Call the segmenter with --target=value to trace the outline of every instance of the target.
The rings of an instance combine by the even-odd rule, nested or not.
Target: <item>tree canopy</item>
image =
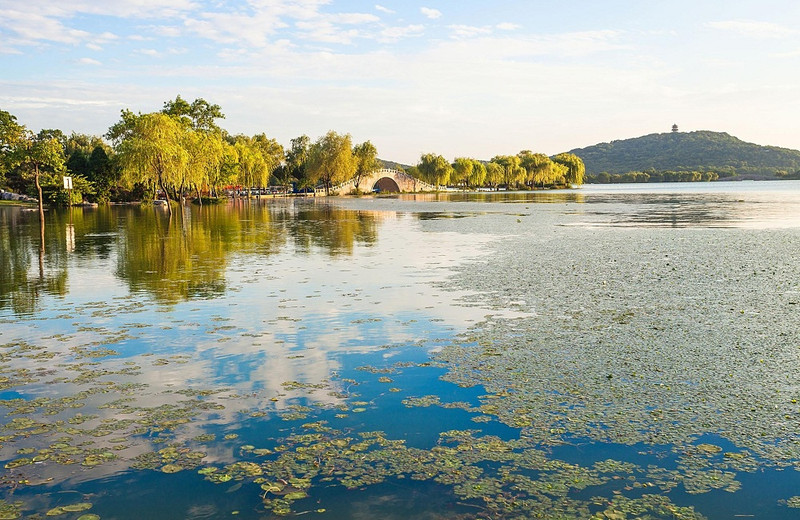
[[[309,178],[323,185],[328,193],[332,185],[343,182],[353,177],[356,171],[357,163],[353,152],[351,136],[348,134],[342,135],[330,130],[326,135],[322,136],[310,147],[307,168]]]
[[[350,135],[330,131],[313,141],[307,134],[294,138],[286,149],[275,139],[262,132],[254,135],[232,135],[217,125],[225,117],[220,106],[200,98],[191,101],[179,96],[164,102],[160,110],[144,113],[123,109],[118,120],[103,137],[74,133],[67,135],[56,129],[43,130],[33,138],[11,113],[0,111],[0,181],[26,192],[32,192],[31,179],[26,172],[44,168],[49,175],[43,178],[46,198],[52,202],[66,202],[66,195],[52,173],[57,170],[74,177],[76,201],[140,200],[162,196],[169,201],[193,197],[202,202],[204,196],[217,197],[221,188],[234,193],[249,193],[278,183],[286,188],[295,183],[297,189],[318,189],[321,185],[328,194],[335,185],[350,182],[359,190],[362,178],[385,165],[402,170],[435,186],[458,186],[465,189],[485,187],[517,189],[582,183],[585,171],[581,160],[573,154],[561,154],[552,158],[525,150],[516,155],[498,155],[488,161],[458,156],[452,164],[443,156],[432,153],[421,154],[419,164],[407,167],[379,159],[377,147],[370,140],[354,145]],[[27,143],[30,154],[34,140],[38,146],[51,142],[53,153],[58,146],[63,163],[19,160],[20,143]]]
[[[443,156],[430,153],[422,155],[417,166],[417,170],[424,181],[437,186],[447,185],[454,168]]]

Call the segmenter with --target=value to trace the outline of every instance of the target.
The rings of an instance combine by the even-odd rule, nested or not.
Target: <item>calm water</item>
[[[0,519],[57,515],[61,518],[267,518],[300,514],[322,519],[389,518],[800,518],[800,400],[800,318],[800,182],[590,186],[570,191],[433,195],[370,199],[277,200],[188,209],[170,219],[160,207],[118,207],[48,212],[44,254],[39,251],[37,213],[0,206],[0,459],[3,465]]]

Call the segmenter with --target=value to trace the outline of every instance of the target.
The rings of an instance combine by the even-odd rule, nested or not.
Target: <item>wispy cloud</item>
[[[385,7],[381,5],[375,5],[375,10],[388,14],[395,14],[395,11],[391,9]]]
[[[89,65],[96,66],[102,65],[103,64],[99,61],[91,58],[85,57],[78,60],[78,63],[85,65]]]
[[[729,20],[727,21],[720,21],[708,22],[705,26],[715,29],[733,32],[745,36],[761,38],[784,38],[784,37],[798,34],[797,30],[781,25],[769,22],[746,20]]]
[[[520,25],[512,23],[500,23],[495,26],[498,30],[505,31],[512,31],[520,29],[521,27]]]
[[[492,27],[481,27],[465,25],[451,25],[447,27],[451,32],[452,37],[457,38],[468,38],[492,34]]]
[[[89,41],[92,45],[98,45],[97,38],[108,41],[110,32],[97,35],[88,30],[77,29],[71,25],[79,15],[99,15],[126,19],[133,18],[137,19],[154,17],[171,18],[195,8],[196,4],[189,0],[116,0],[109,2],[99,2],[92,0],[75,0],[68,3],[45,0],[29,0],[23,3],[12,0],[0,0],[0,32],[15,35],[14,42],[15,46],[30,46],[45,42],[50,42],[75,45]]]
[[[423,36],[425,29],[424,25],[416,24],[398,27],[388,27],[383,29],[380,33],[377,39],[382,42],[389,43],[396,42],[405,38],[416,37]]]
[[[437,19],[442,16],[442,12],[436,9],[425,7],[421,7],[420,10],[423,15],[430,19]]]

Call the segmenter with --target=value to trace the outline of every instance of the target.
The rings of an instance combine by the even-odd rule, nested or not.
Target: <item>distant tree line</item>
[[[481,161],[473,158],[459,157],[451,164],[443,156],[430,153],[422,155],[418,164],[410,168],[408,173],[436,186],[451,186],[466,189],[484,188],[497,189],[501,187],[508,189],[526,189],[548,187],[560,187],[584,184],[585,168],[582,160],[574,154],[564,153],[551,157],[541,153],[534,153],[529,150],[524,150],[515,155],[497,155],[489,161]]]
[[[618,183],[636,183],[659,182],[690,182],[715,181],[720,178],[718,173],[706,171],[657,171],[653,169],[646,171],[634,171],[623,174],[612,174],[605,172],[600,173],[596,175],[587,175],[586,182],[591,183],[611,184]]]
[[[60,130],[44,130],[35,134],[19,123],[11,113],[0,110],[0,184],[36,197],[42,202],[60,205],[69,203],[144,200],[165,197],[168,202],[189,196],[200,202],[220,196],[224,190],[248,194],[254,189],[276,186],[299,191],[323,189],[328,192],[338,184],[353,180],[357,191],[369,191],[372,187],[363,185],[363,179],[381,165],[376,147],[369,141],[355,145],[350,135],[331,131],[313,141],[306,134],[292,139],[288,149],[263,133],[251,136],[230,134],[216,123],[225,117],[220,107],[201,98],[190,102],[177,95],[156,112],[136,113],[126,109],[103,137],[74,133],[66,135]],[[408,173],[437,186],[456,186],[464,189],[505,187],[511,189],[578,185],[584,183],[585,167],[580,158],[567,152],[553,157],[526,150],[516,155],[494,157],[489,162],[460,156],[452,163],[437,154],[423,154],[418,164],[409,168]],[[73,188],[70,201],[61,178],[66,175],[72,176]]]

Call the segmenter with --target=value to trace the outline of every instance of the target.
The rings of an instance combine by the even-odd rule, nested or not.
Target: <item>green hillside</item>
[[[624,174],[630,172],[663,171],[678,172],[713,172],[722,177],[736,176],[757,177],[779,177],[796,176],[800,170],[800,151],[772,146],[762,146],[745,142],[724,132],[696,131],[652,134],[636,138],[613,141],[570,151],[584,161],[587,175],[596,175],[602,172],[614,174]]]

